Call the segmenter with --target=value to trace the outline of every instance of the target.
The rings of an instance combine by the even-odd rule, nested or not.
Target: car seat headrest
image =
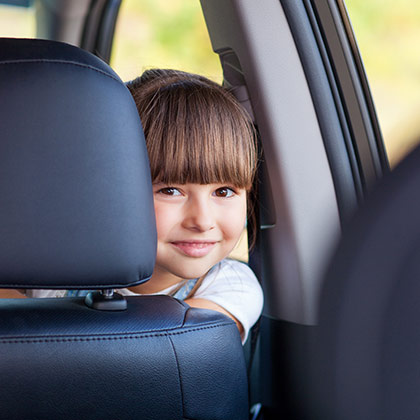
[[[117,288],[141,283],[149,279],[153,270],[156,250],[156,237],[149,164],[141,124],[133,99],[122,81],[110,67],[92,54],[67,44],[45,40],[13,39],[0,39],[0,198],[0,287],[29,288],[67,288],[86,289]]]

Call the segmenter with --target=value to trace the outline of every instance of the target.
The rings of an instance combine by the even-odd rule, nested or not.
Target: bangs
[[[189,183],[208,184],[217,183],[228,184],[249,190],[252,184],[256,168],[256,153],[254,129],[249,117],[239,104],[224,91],[222,95],[211,87],[191,85],[186,81],[181,84],[175,83],[160,90],[148,104],[141,115],[148,149],[153,182],[161,182],[165,184],[182,184]]]

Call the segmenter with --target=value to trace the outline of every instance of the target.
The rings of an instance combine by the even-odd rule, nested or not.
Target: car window
[[[35,19],[35,12],[33,7],[18,7],[11,4],[10,5],[0,4],[0,37],[35,37],[36,30]],[[17,4],[20,3],[25,6],[30,2],[20,1],[22,2],[16,1],[11,3]]]
[[[199,1],[171,0],[124,0],[121,6],[115,34],[111,64],[124,80],[129,80],[139,75],[147,68],[155,67],[166,68],[174,68],[195,73],[199,73],[213,80],[220,82],[222,78],[222,72],[218,57],[212,50]]]
[[[418,116],[418,110],[420,106],[420,63],[418,55],[418,40],[420,36],[420,3],[414,0],[400,0],[397,7],[394,1],[372,0],[346,0],[347,8],[359,46],[369,81],[391,166],[395,165],[404,156],[420,141],[420,127]]]

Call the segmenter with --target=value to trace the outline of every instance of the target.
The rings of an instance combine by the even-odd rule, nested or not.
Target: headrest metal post
[[[114,293],[114,289],[104,289],[96,292],[91,292],[86,296],[85,300],[85,304],[89,307],[93,309],[104,311],[122,311],[127,309],[127,302],[124,296],[118,293]]]

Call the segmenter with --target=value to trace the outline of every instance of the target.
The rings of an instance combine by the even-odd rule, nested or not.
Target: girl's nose
[[[183,223],[184,227],[188,229],[195,230],[200,232],[204,232],[213,229],[215,226],[215,220],[214,213],[209,202],[204,198],[195,198],[190,200],[186,205],[187,206]]]

